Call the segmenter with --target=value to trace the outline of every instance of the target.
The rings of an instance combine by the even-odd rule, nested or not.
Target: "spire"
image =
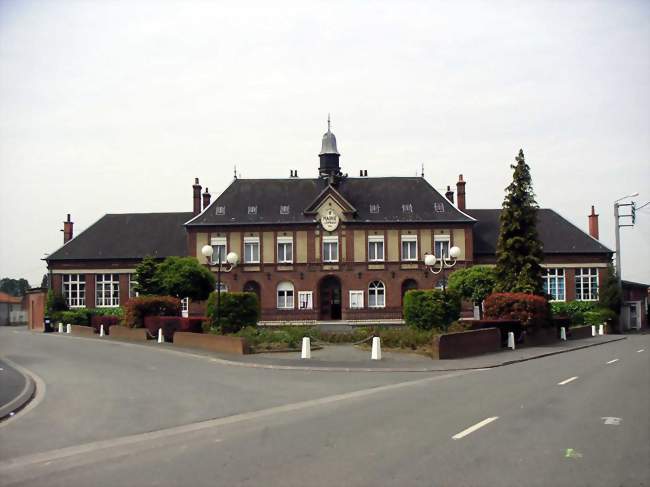
[[[330,113],[328,113],[328,133],[331,132],[331,120]]]

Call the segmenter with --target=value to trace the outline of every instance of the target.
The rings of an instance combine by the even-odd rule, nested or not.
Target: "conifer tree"
[[[497,245],[496,260],[496,273],[497,281],[496,290],[502,292],[525,292],[535,294],[542,294],[541,262],[543,258],[543,249],[537,233],[537,213],[538,207],[532,187],[532,180],[529,167],[525,161],[523,150],[520,150],[515,164],[510,166],[514,170],[512,183],[506,188],[506,196],[503,203],[500,219],[500,231]]]

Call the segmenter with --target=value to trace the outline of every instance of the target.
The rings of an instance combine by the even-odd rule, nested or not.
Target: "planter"
[[[240,354],[240,355],[250,353],[250,348],[244,338],[210,334],[203,334],[187,332],[175,332],[174,337],[173,344],[180,347],[195,348],[225,353]]]
[[[592,337],[592,327],[589,325],[584,326],[569,328],[568,333],[568,339],[575,339],[588,338]]]
[[[166,342],[172,342],[176,332],[184,332],[203,333],[202,326],[204,318],[186,318],[174,316],[148,316],[144,318],[144,325],[152,336],[157,336],[159,328],[163,330],[163,335]]]
[[[143,328],[131,328],[117,325],[113,325],[110,329],[111,333],[111,338],[128,340],[137,341],[147,341],[148,337],[147,329]]]
[[[474,356],[489,353],[495,353],[501,350],[501,332],[496,328],[483,329],[454,333],[436,336],[433,341],[432,352],[433,359],[453,359]]]
[[[541,346],[555,343],[559,341],[559,331],[555,328],[537,328],[533,327],[526,330],[524,338],[524,346]]]
[[[71,325],[71,334],[75,336],[87,336],[94,337],[95,335],[95,330],[91,326],[77,325]]]

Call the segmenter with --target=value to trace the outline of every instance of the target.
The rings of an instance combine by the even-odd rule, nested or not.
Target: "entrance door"
[[[334,276],[326,276],[321,282],[319,291],[320,313],[320,318],[323,320],[341,320],[341,284],[339,279]]]

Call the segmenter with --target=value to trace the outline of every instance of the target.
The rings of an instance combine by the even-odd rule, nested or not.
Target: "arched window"
[[[288,282],[280,282],[277,287],[277,309],[294,309],[294,287],[292,283]]]
[[[368,306],[371,308],[385,308],[385,284],[381,281],[374,281],[370,283],[368,290]]]

